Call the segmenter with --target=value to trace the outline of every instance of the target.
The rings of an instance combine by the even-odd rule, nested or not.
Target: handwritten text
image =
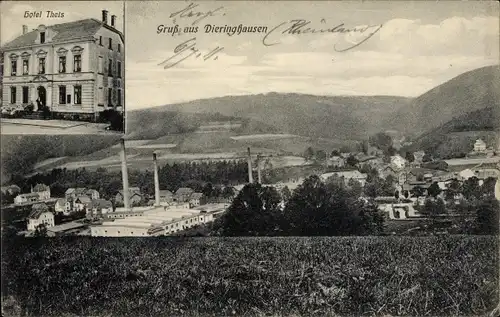
[[[163,66],[164,70],[170,68],[176,65],[189,58],[193,58],[197,59],[200,58],[205,61],[210,59],[217,60],[218,56],[217,54],[225,48],[218,46],[207,53],[203,54],[196,46],[196,38],[194,37],[178,45],[174,50],[174,55],[168,58],[162,62],[157,65],[159,66]]]

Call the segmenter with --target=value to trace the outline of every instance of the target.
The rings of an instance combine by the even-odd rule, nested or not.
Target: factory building
[[[192,227],[212,221],[221,213],[224,212],[226,205],[222,204],[216,204],[205,206],[199,206],[195,209],[189,208],[189,203],[174,204],[166,206],[161,203],[158,173],[158,166],[155,153],[153,154],[155,195],[155,201],[154,206],[148,207],[131,207],[130,190],[128,183],[128,175],[124,139],[121,143],[122,174],[123,188],[123,196],[124,208],[118,208],[113,212],[109,212],[102,223],[91,226],[90,230],[91,236],[98,237],[140,237],[169,235]]]

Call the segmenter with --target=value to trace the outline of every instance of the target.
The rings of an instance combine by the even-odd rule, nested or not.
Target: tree
[[[427,199],[425,202],[424,207],[422,211],[423,214],[429,217],[434,221],[438,215],[446,214],[446,210],[444,202],[442,199]]]
[[[362,152],[366,155],[368,154],[369,146],[369,142],[365,140],[363,141],[361,141],[360,144],[361,152]]]
[[[427,153],[423,156],[422,161],[423,162],[428,162],[432,161],[432,156],[431,158],[430,154]]]
[[[14,201],[14,197],[8,192],[10,191],[2,191],[1,194],[0,202],[2,206],[12,204]]]
[[[415,161],[415,158],[413,153],[409,151],[407,151],[405,155],[405,159],[409,162],[411,163]]]
[[[456,195],[462,192],[462,186],[461,182],[456,179],[453,179],[448,185],[445,193],[445,197],[447,200],[451,200],[455,198],[455,194]]]
[[[390,196],[394,193],[395,189],[394,183],[395,185],[395,179],[392,175],[388,175],[382,184],[381,193],[384,196]]]
[[[350,179],[348,183],[348,185],[350,192],[354,197],[358,197],[362,194],[363,190],[363,188],[360,182],[354,179]]]
[[[230,186],[226,186],[222,191],[222,197],[227,199],[232,198],[234,197],[235,191],[234,193],[234,188]]]
[[[393,156],[397,153],[396,149],[392,146],[389,146],[385,152],[383,153],[385,153],[389,156]]]
[[[279,206],[281,200],[279,195],[273,187],[264,187],[259,184],[247,184],[239,193],[233,201],[231,205],[226,212],[221,218],[220,229],[220,233],[225,236],[253,236],[272,235],[276,234],[276,230],[280,222],[280,216],[281,212]]]
[[[377,177],[373,177],[369,182],[368,180],[366,184],[365,183],[364,192],[368,197],[376,198],[375,197],[383,195],[383,189],[385,181],[381,178]],[[388,194],[392,196],[392,193]]]
[[[477,209],[476,224],[476,229],[477,233],[482,234],[491,235],[498,234],[499,224],[500,219],[499,218],[500,208],[499,201],[493,198],[489,197],[481,203]]]
[[[481,195],[481,189],[479,184],[479,180],[478,178],[474,176],[469,178],[464,181],[462,187],[463,193],[466,199],[478,199]]]
[[[345,182],[343,177],[341,177],[337,174],[334,174],[327,178],[325,183],[328,184],[332,184],[336,186],[343,187],[345,186]]]
[[[308,147],[305,151],[304,154],[304,158],[307,160],[311,160],[314,156],[314,149],[313,151],[312,147]]]
[[[37,237],[47,237],[47,228],[45,224],[39,224],[35,229],[34,236]]]
[[[388,150],[393,144],[392,137],[383,132],[380,132],[375,135],[370,137],[369,139],[369,143],[373,146],[374,146],[384,151],[384,152]]]
[[[495,193],[496,179],[492,177],[488,177],[488,178],[484,180],[483,184],[481,186],[481,196],[485,197],[494,197]]]
[[[357,165],[359,161],[351,154],[351,156],[350,154],[346,160],[346,164],[349,166],[353,167]]]
[[[326,160],[327,156],[326,152],[323,150],[318,150],[316,153],[316,160],[321,161],[321,162]]]
[[[205,197],[210,198],[214,196],[214,189],[212,183],[208,182],[210,183],[206,183],[203,187],[202,192]]]
[[[416,186],[411,190],[414,196],[418,198],[419,197],[423,196],[425,192],[425,189],[419,186]]]
[[[330,182],[327,184],[323,183],[319,177],[314,175],[309,177],[295,190],[286,207],[284,213],[287,226],[284,231],[288,235],[340,235],[359,234],[370,224],[366,224],[367,218],[361,213],[365,204],[349,194],[345,188]]]
[[[332,157],[336,156],[340,156],[340,152],[336,149],[332,150],[332,151],[330,155]]]
[[[442,190],[440,188],[437,182],[433,182],[429,187],[427,191],[429,196],[431,196],[435,198],[440,194]]]
[[[292,195],[292,193],[288,187],[289,186],[284,186],[281,191],[281,195],[282,199],[285,203],[286,204],[289,200]]]

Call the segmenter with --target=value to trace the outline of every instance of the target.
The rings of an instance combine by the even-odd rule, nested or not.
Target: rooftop
[[[67,222],[69,223],[65,223],[51,227],[48,227],[47,230],[55,233],[60,232],[62,232],[79,228],[82,228],[87,226],[87,224],[75,222]]]
[[[101,27],[107,28],[119,34],[123,42],[123,34],[109,25],[105,25],[101,21],[91,18],[75,21],[47,26],[45,27],[56,34],[52,37],[52,43],[57,43],[64,42],[75,39],[79,39],[92,38]],[[36,42],[38,35],[37,30],[33,30],[18,37],[4,45],[1,49],[10,49],[26,47],[36,44]]]
[[[190,188],[186,188],[188,187],[184,188],[179,188],[176,192],[177,195],[188,194],[190,194],[194,192],[194,190]]]

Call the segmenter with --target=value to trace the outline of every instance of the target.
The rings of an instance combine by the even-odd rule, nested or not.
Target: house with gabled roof
[[[189,203],[191,207],[193,207],[200,206],[201,202],[201,200],[203,197],[203,193],[198,193],[196,192],[192,194],[191,195],[189,199]]]
[[[42,224],[47,227],[51,227],[55,225],[53,213],[49,211],[48,206],[44,203],[37,203],[32,206],[32,210],[28,217],[27,229],[31,231],[31,230],[35,231],[37,227]]]
[[[91,198],[85,195],[83,195],[76,198],[73,203],[74,209],[74,211],[81,211],[85,209],[89,209],[92,201]]]
[[[180,187],[175,193],[175,197],[174,199],[178,202],[189,202],[189,200],[194,192],[194,190],[190,188],[184,187]]]
[[[21,34],[1,47],[4,60],[4,72],[2,84],[2,105],[26,106],[33,103],[35,110],[47,109],[55,116],[70,116],[97,120],[98,114],[106,110],[123,111],[124,89],[123,81],[124,65],[124,37],[122,32],[117,29],[117,17],[113,15],[108,23],[108,11],[102,10],[102,20],[90,18],[64,23],[48,25],[41,24],[30,30],[26,24],[19,30]]]
[[[32,191],[33,193],[37,193],[39,195],[39,199],[41,200],[45,200],[50,199],[51,194],[50,193],[50,187],[44,184],[37,184],[33,187]]]
[[[24,193],[17,195],[14,199],[14,203],[17,204],[21,204],[35,202],[40,200],[39,197],[38,193]]]
[[[129,201],[130,205],[136,205],[142,202],[144,198],[144,197],[139,187],[129,187]],[[119,190],[115,196],[115,202],[122,204],[124,203],[124,197],[123,190]]]

